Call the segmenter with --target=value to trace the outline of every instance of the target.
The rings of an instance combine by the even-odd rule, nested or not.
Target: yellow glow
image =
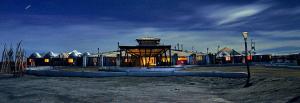
[[[185,57],[178,57],[178,60],[182,61],[180,60],[186,61],[188,59]]]
[[[68,61],[68,63],[73,63],[74,62],[73,58],[69,58]]]
[[[44,59],[45,64],[46,63],[49,63],[49,59]]]
[[[170,61],[170,58],[169,57],[165,58],[163,56],[162,61],[162,62],[166,62]]]
[[[156,66],[156,64],[148,64],[151,66]]]
[[[203,60],[202,56],[197,56],[196,59],[198,61],[202,61]]]
[[[154,57],[150,57],[150,60],[149,57],[143,57],[140,62],[142,63],[140,64],[146,65],[148,62],[150,66],[155,66],[156,64],[156,58]]]

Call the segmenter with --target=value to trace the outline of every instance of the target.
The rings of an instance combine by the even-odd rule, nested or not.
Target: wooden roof
[[[171,46],[172,45],[160,45],[156,46],[120,46],[118,47],[122,50],[125,50],[127,53],[138,56],[156,56],[165,52],[167,51],[165,50],[170,50]]]

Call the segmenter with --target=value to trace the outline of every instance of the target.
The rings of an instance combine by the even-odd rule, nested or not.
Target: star
[[[31,5],[27,5],[25,8],[25,10],[29,10],[27,9],[31,8]]]

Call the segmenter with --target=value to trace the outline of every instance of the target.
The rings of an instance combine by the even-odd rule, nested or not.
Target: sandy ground
[[[193,77],[118,77],[96,78],[59,77],[45,77],[27,76],[20,78],[11,78],[6,75],[0,74],[0,103],[59,103],[63,102],[72,103],[90,102],[93,103],[97,102],[104,103],[110,102],[115,103],[130,103],[134,102],[141,103],[149,103],[160,102],[164,103],[173,102],[196,103],[202,102],[203,103],[234,103],[238,102],[250,103],[267,102],[274,103],[295,102],[300,102],[300,80],[299,76],[300,70],[266,68],[262,67],[252,67],[252,71],[253,75],[251,81],[253,85],[244,89],[244,86],[245,79],[215,78]],[[187,70],[189,71],[244,71],[245,67],[194,67]]]

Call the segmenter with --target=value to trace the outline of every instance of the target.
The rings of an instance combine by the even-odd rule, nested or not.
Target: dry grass
[[[268,68],[261,66],[251,66],[250,69],[250,73],[251,71],[252,75],[257,76],[265,75],[266,76],[272,76],[289,77],[295,77],[300,78],[300,69],[296,69],[280,68]],[[247,72],[246,67],[244,66],[230,66],[228,67],[192,67],[185,70],[188,71],[214,71],[231,72]],[[99,70],[99,67],[89,67],[83,68],[81,67],[71,66],[69,67],[56,67],[60,70],[67,71],[77,71],[75,72],[84,71],[88,72],[90,71],[94,72]]]
[[[290,77],[295,77],[300,78],[300,69],[296,69],[280,68],[268,68],[261,66],[251,66],[250,68],[250,72],[255,76],[259,76],[263,75],[270,76]],[[232,72],[247,72],[247,70],[245,66],[232,66],[230,67],[193,67],[186,70],[189,71],[215,71]]]

